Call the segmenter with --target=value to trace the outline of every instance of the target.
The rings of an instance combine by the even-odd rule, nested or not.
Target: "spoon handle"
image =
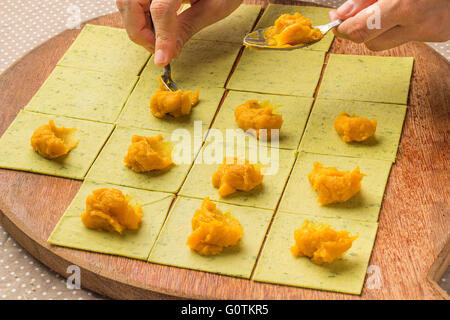
[[[328,32],[335,27],[339,26],[343,21],[339,19],[332,21],[330,23],[320,26],[314,28],[316,28],[320,30],[323,35],[324,33],[324,35]]]
[[[169,90],[174,91],[178,90],[179,89],[177,85],[171,80],[171,69],[170,64],[167,64],[164,68],[163,80],[164,79],[168,79],[171,84],[171,86],[166,86]],[[150,27],[156,39],[156,34],[152,17],[151,13],[149,10]]]

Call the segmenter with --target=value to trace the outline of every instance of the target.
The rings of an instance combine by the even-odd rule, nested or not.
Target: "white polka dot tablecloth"
[[[82,22],[117,11],[114,0],[0,0],[0,74],[13,63],[32,49],[66,29],[77,28]],[[0,224],[0,299],[101,299],[104,298],[82,289],[68,288],[65,279],[47,268],[21,248]],[[450,54],[450,42],[445,43],[429,44],[449,60]],[[310,2],[336,7],[344,2],[341,0],[316,0]]]

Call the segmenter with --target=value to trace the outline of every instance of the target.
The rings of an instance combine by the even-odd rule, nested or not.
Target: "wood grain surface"
[[[370,52],[363,46],[336,38],[331,51],[336,53],[393,56],[414,56],[415,63],[407,115],[400,144],[398,159],[392,170],[386,190],[379,221],[379,229],[370,264],[380,267],[381,282],[379,289],[370,289],[365,285],[361,296],[357,296],[285,286],[267,284],[213,274],[153,264],[131,259],[53,246],[47,243],[48,237],[81,185],[80,181],[35,174],[0,169],[0,221],[6,230],[32,255],[66,278],[68,265],[77,264],[81,269],[81,278],[83,287],[113,298],[126,299],[150,299],[179,297],[225,299],[447,299],[445,292],[436,288],[428,272],[441,251],[449,240],[450,219],[449,206],[450,192],[449,188],[450,66],[446,60],[424,44],[414,43],[379,53]],[[80,30],[68,30],[48,41],[25,56],[0,76],[0,136],[4,132],[20,110],[25,106],[47,77],[78,34]],[[89,23],[118,27],[122,27],[121,18],[117,13],[93,20]],[[299,3],[292,1],[275,1],[279,3]],[[246,1],[246,3],[263,3],[260,1]]]

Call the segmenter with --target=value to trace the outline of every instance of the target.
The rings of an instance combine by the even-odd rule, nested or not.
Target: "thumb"
[[[154,63],[159,66],[164,66],[168,64],[175,55],[176,47],[177,19],[177,11],[181,4],[182,0],[153,0],[150,5],[150,9],[154,25],[156,41],[155,42],[155,50]]]

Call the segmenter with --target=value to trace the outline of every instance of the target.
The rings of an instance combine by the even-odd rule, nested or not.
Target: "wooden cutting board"
[[[131,259],[52,246],[47,243],[48,237],[81,185],[80,181],[35,174],[0,169],[0,221],[4,227],[28,252],[64,277],[70,276],[66,272],[68,266],[74,264],[81,268],[81,281],[83,287],[113,298],[125,299],[186,297],[191,298],[249,299],[439,299],[449,297],[435,284],[436,272],[428,274],[430,269],[442,271],[448,263],[450,219],[449,205],[450,155],[449,131],[450,125],[450,64],[441,56],[424,44],[409,44],[381,53],[368,52],[363,46],[336,38],[331,51],[336,53],[393,56],[414,56],[415,64],[409,101],[409,106],[401,140],[398,159],[392,170],[386,190],[379,221],[379,229],[370,264],[380,267],[380,289],[371,289],[366,284],[361,296],[357,296],[285,286],[259,283],[242,279],[148,263]],[[51,72],[58,61],[69,47],[78,34],[80,30],[69,30],[51,39],[25,56],[0,76],[0,136],[4,132],[20,110],[25,106]],[[113,14],[93,20],[89,23],[123,28],[119,14]],[[299,3],[292,1],[276,1],[284,4]],[[261,1],[245,1],[249,3],[261,3]]]

